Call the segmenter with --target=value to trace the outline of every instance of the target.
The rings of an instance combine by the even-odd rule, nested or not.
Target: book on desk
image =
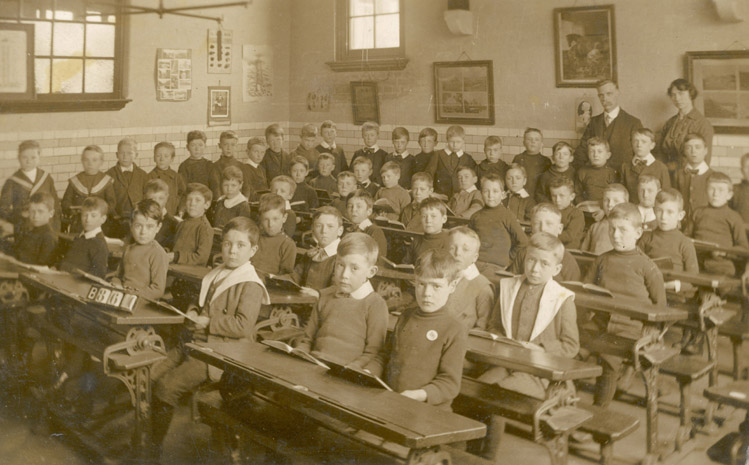
[[[413,264],[398,264],[387,258],[383,256],[381,259],[385,265],[388,269],[397,270],[409,273],[415,273],[415,268]]]
[[[322,354],[318,357],[329,367],[328,373],[334,376],[347,380],[356,384],[368,387],[382,388],[392,392],[394,390],[379,377],[368,371],[340,363],[340,362],[333,359]]]
[[[287,354],[318,365],[326,369],[330,369],[330,367],[319,359],[307,352],[291,346],[290,345],[278,340],[273,340],[265,339],[260,342],[274,350],[285,353]]]
[[[292,279],[288,277],[271,274],[269,273],[266,277],[265,282],[266,286],[270,288],[277,289],[282,291],[295,292],[299,292],[302,290],[302,286],[301,286]]]

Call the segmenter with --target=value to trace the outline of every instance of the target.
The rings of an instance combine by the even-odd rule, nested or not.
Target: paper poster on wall
[[[581,136],[584,132],[588,125],[592,116],[593,106],[593,97],[586,95],[575,99],[575,125],[576,133]]]
[[[243,102],[256,102],[273,96],[273,86],[272,51],[270,46],[263,46],[244,44],[242,58],[243,86],[242,90],[243,96]]]
[[[307,97],[307,109],[311,112],[327,112],[330,110],[331,90],[326,88],[324,89],[319,88],[314,90],[309,91]]]
[[[208,86],[208,126],[227,126],[231,124],[231,88],[228,86]]]
[[[210,74],[230,74],[232,70],[233,52],[233,35],[231,30],[221,30],[208,30],[208,50],[207,59],[208,57],[207,72]]]
[[[162,101],[186,101],[190,99],[191,95],[192,72],[191,71],[191,49],[157,49],[157,100]]]

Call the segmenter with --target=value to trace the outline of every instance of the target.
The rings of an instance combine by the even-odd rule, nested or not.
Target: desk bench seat
[[[599,444],[600,448],[600,456],[599,463],[602,465],[610,465],[613,461],[613,446],[615,442],[627,436],[636,430],[639,425],[639,420],[632,416],[617,412],[612,411],[602,407],[591,405],[578,405],[578,407],[584,409],[592,414],[592,418],[584,422],[580,427],[581,431],[591,434],[595,442]]]
[[[732,346],[733,363],[732,374],[734,380],[745,379],[746,375],[744,371],[746,367],[742,360],[742,351],[744,342],[749,338],[749,321],[742,321],[739,315],[721,325],[718,331],[719,336],[728,337],[731,342]]]

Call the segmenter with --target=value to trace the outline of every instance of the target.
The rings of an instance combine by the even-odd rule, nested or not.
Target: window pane
[[[53,23],[40,21],[41,22],[23,22],[26,24],[34,24],[35,48],[35,55],[51,55],[51,24]]]
[[[50,59],[35,59],[35,70],[36,92],[40,94],[46,94],[50,92]]]
[[[54,43],[53,52],[55,56],[82,56],[83,48],[83,24],[69,23],[54,23]]]
[[[368,49],[374,47],[374,40],[373,21],[374,17],[370,17],[350,18],[350,50]]]
[[[376,0],[376,11],[375,9],[376,14],[395,13],[399,12],[399,0]]]
[[[389,15],[376,16],[376,29],[375,48],[388,48],[399,47],[400,38],[399,19],[399,14],[387,14]]]
[[[114,57],[115,43],[115,26],[111,25],[88,24],[87,26],[86,41],[86,56],[109,57]]]
[[[52,71],[52,93],[82,93],[83,69],[83,60],[79,59],[54,59]]]
[[[81,21],[85,18],[85,0],[56,0],[55,20],[64,20],[68,21],[72,20]]]
[[[19,11],[18,8],[18,0],[2,0],[0,3],[0,16],[11,17],[16,19]]]
[[[370,15],[374,14],[374,0],[350,0],[350,16],[355,16]]]
[[[21,2],[21,15],[23,18],[44,19],[51,19],[53,8],[53,0],[37,0],[31,1],[25,0]]]
[[[114,71],[114,61],[110,60],[86,60],[85,93],[109,93],[113,92]]]

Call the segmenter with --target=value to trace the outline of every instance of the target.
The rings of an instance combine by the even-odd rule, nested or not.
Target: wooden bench
[[[749,381],[735,381],[723,386],[715,386],[705,389],[704,394],[708,400],[721,404],[725,404],[746,411],[745,420],[740,424],[738,433],[731,433],[714,444],[707,452],[712,459],[730,465],[738,465],[745,464],[747,459],[747,449],[749,445]]]
[[[595,442],[599,444],[600,452],[599,464],[604,465],[611,465],[613,462],[613,447],[615,442],[627,436],[636,430],[639,425],[639,420],[632,416],[618,412],[612,411],[602,407],[591,405],[584,405],[578,404],[577,407],[585,410],[591,413],[592,417],[581,425],[579,430],[591,434]]]
[[[734,380],[745,379],[747,375],[745,372],[746,366],[742,359],[741,353],[743,349],[744,342],[749,338],[749,321],[742,321],[740,316],[732,319],[722,325],[719,329],[719,335],[727,337],[731,341],[733,362],[731,374]]]

